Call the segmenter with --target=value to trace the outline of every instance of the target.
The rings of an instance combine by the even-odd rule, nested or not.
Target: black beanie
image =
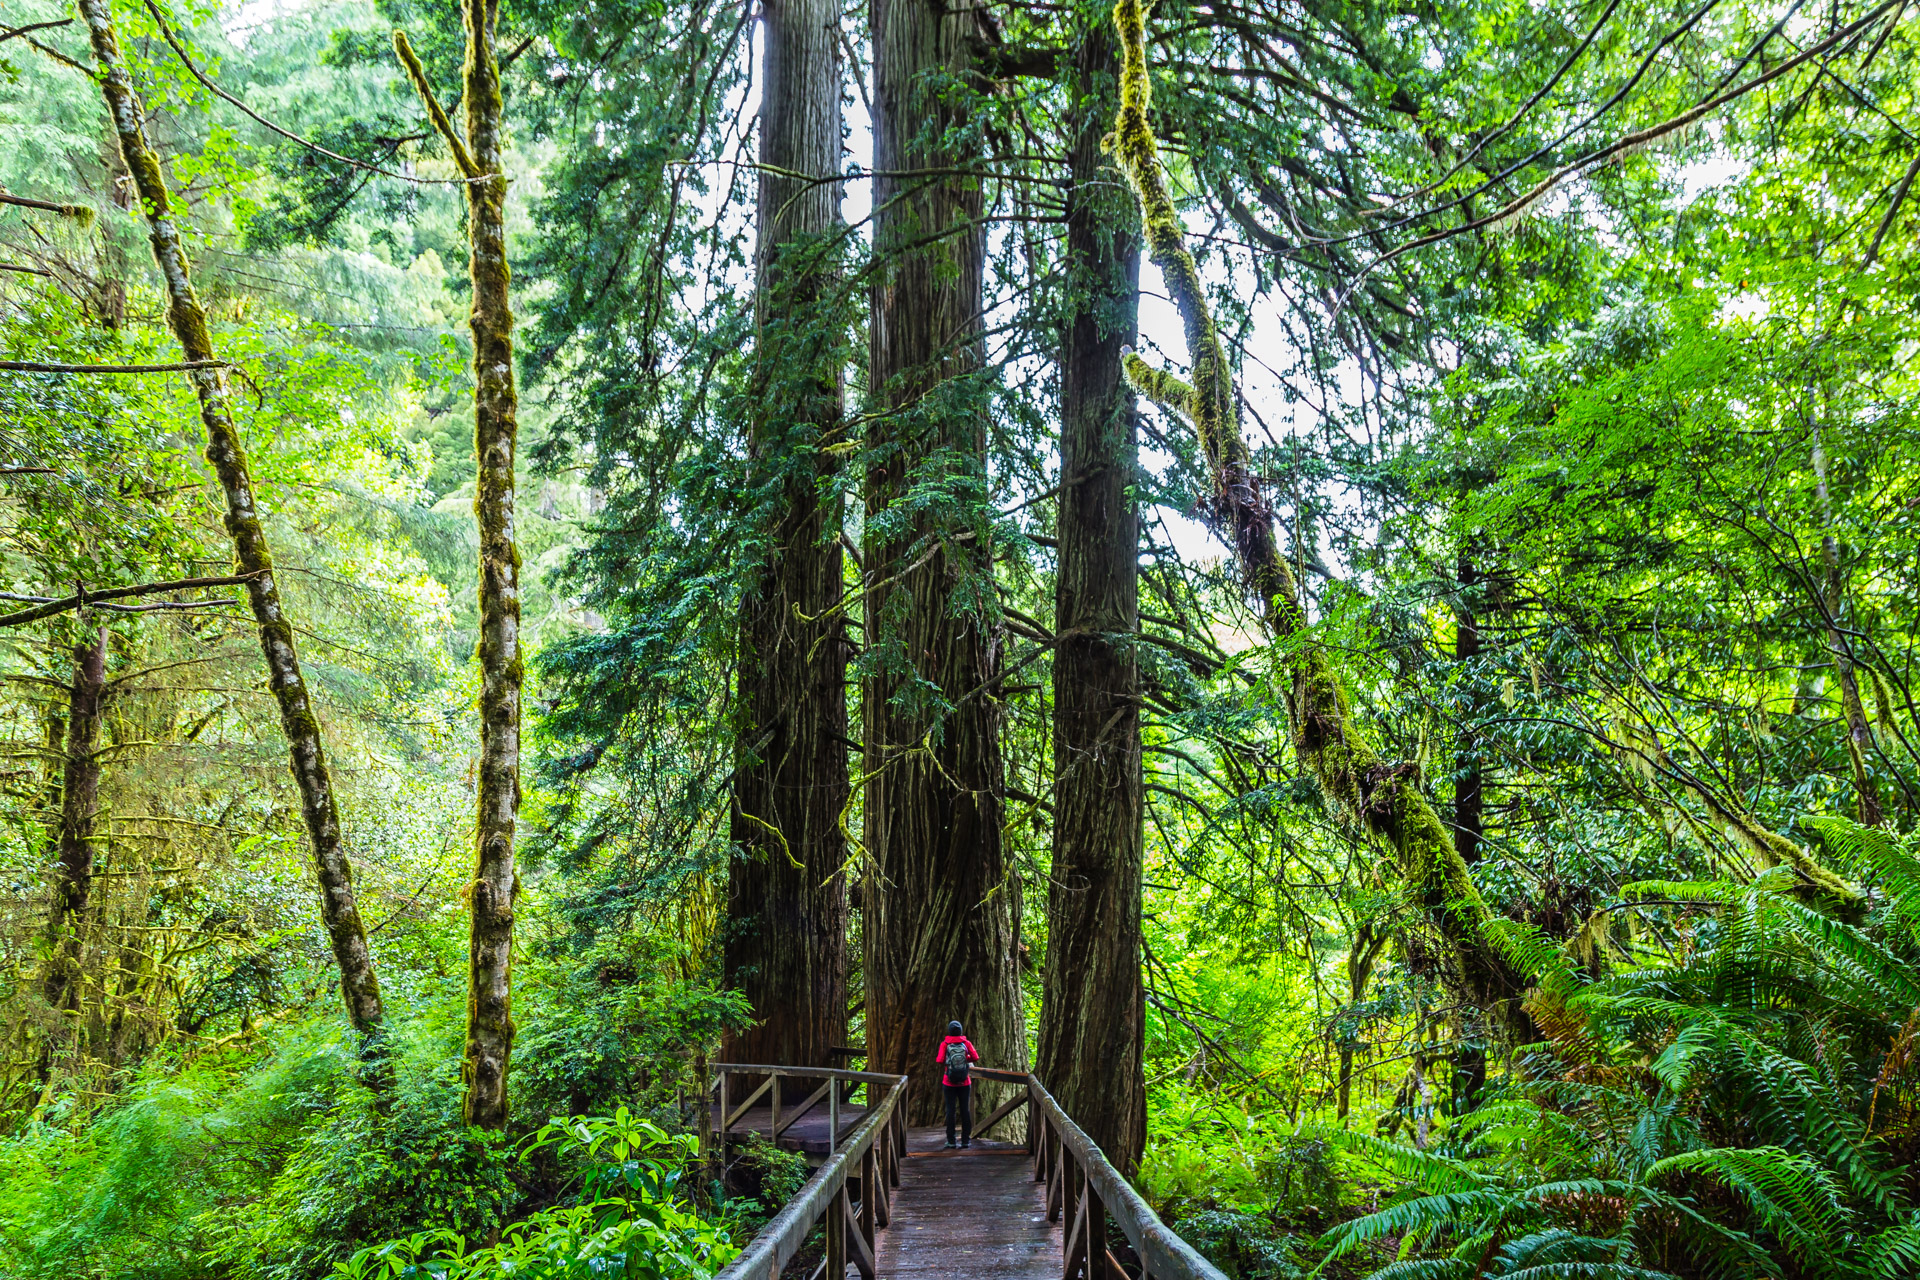
[[[960,1036],[964,1034],[962,1025],[960,1021],[956,1020],[949,1023],[948,1030],[948,1034],[952,1036]]]

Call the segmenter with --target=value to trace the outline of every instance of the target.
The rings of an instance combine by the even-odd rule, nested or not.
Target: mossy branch
[[[52,213],[75,221],[82,230],[90,228],[95,218],[95,212],[91,207],[78,204],[67,204],[43,201],[0,193],[0,203]]]
[[[1435,958],[1443,982],[1464,1000],[1487,1008],[1512,1026],[1518,1039],[1528,1039],[1526,1016],[1517,999],[1525,980],[1499,950],[1496,917],[1484,902],[1448,830],[1421,789],[1417,768],[1385,764],[1369,747],[1352,722],[1349,698],[1323,647],[1308,637],[1296,580],[1278,546],[1271,509],[1262,497],[1238,419],[1231,370],[1158,156],[1149,121],[1151,90],[1145,52],[1146,7],[1141,0],[1120,0],[1113,12],[1122,47],[1120,107],[1110,145],[1139,198],[1150,259],[1160,268],[1182,320],[1193,373],[1192,386],[1130,354],[1124,367],[1134,388],[1191,419],[1215,487],[1212,520],[1231,540],[1248,586],[1261,602],[1264,623],[1275,640],[1290,642],[1286,658],[1293,677],[1288,707],[1294,745],[1335,815],[1392,847],[1405,885],[1425,910],[1442,944]]]
[[[448,145],[461,172],[469,179],[485,176],[437,101],[423,66],[412,50],[403,30],[394,29],[393,42],[396,53],[417,93],[425,106],[434,129]]]

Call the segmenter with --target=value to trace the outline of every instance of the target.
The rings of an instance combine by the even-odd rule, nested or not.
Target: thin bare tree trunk
[[[247,462],[220,370],[203,368],[187,374],[197,394],[208,439],[206,454],[222,487],[238,571],[256,575],[247,582],[248,601],[258,626],[269,678],[289,744],[290,765],[313,847],[323,920],[341,977],[343,997],[351,1023],[370,1042],[382,1024],[381,996],[357,903],[320,731],[300,665],[292,627],[277,589],[270,552],[260,521]],[[79,0],[79,11],[87,25],[103,91],[123,157],[148,221],[152,249],[168,295],[168,320],[188,362],[216,360],[205,315],[192,286],[189,265],[158,159],[144,136],[142,114],[115,34],[109,0]]]
[[[1140,252],[1137,208],[1100,145],[1117,105],[1118,48],[1110,24],[1095,20],[1081,34],[1072,58],[1068,122],[1070,174],[1066,208],[1067,296],[1076,300],[1062,355],[1062,416],[1053,682],[1055,767],[1052,880],[1036,1070],[1056,1099],[1124,1174],[1133,1173],[1144,1150],[1146,1117],[1141,936],[1143,773],[1139,720],[1140,690],[1134,635],[1138,628],[1138,514],[1129,492],[1137,464],[1135,411],[1121,361],[1136,332]]]
[[[1830,529],[1822,537],[1823,579],[1820,590],[1825,633],[1841,697],[1847,749],[1856,790],[1857,816],[1862,825],[1879,826],[1884,819],[1877,791],[1868,772],[1867,758],[1876,748],[1860,692],[1851,646],[1841,629],[1845,593],[1837,539],[1830,530],[1833,516],[1824,446],[1817,421],[1813,425],[1812,454],[1816,478],[1816,490],[1823,517]]]
[[[1027,1055],[1017,956],[1018,888],[1002,834],[1004,773],[998,740],[1000,639],[985,521],[971,518],[986,502],[982,196],[978,179],[911,171],[967,169],[978,157],[951,140],[968,136],[971,52],[981,33],[981,9],[970,1],[876,0],[872,7],[875,243],[878,264],[872,292],[869,372],[875,416],[867,444],[875,461],[866,483],[866,643],[884,656],[863,688],[867,785],[862,811],[868,860],[862,896],[869,1069],[911,1075],[910,1121],[931,1123],[941,1100],[934,1052],[949,1020],[960,1019],[989,1065],[1024,1068]],[[889,507],[936,484],[948,498],[902,516]],[[977,1108],[1008,1086],[980,1085]]]
[[[730,865],[724,963],[727,983],[749,996],[756,1024],[728,1038],[724,1056],[735,1062],[833,1066],[832,1049],[847,1040],[847,842],[840,824],[850,793],[847,765],[846,647],[837,605],[844,593],[838,501],[821,495],[836,463],[822,448],[842,426],[844,334],[838,327],[835,233],[840,229],[840,184],[826,180],[839,172],[842,146],[841,0],[768,0],[764,7],[757,273],[758,331],[755,354],[760,413],[752,424],[750,490],[764,497],[765,559],[742,601],[732,836],[737,852]]]

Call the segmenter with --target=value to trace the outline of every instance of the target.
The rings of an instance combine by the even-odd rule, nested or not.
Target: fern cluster
[[[1886,833],[1833,818],[1820,824],[1828,851],[1871,887],[1870,910],[1861,920],[1838,920],[1797,899],[1786,876],[1768,875],[1751,884],[1666,882],[1631,885],[1611,913],[1641,917],[1662,950],[1614,948],[1612,972],[1595,980],[1567,954],[1517,930],[1506,941],[1509,955],[1537,977],[1529,1008],[1546,1040],[1520,1053],[1508,1083],[1456,1126],[1448,1145],[1419,1150],[1342,1129],[1324,1135],[1347,1153],[1378,1166],[1404,1188],[1385,1206],[1329,1232],[1330,1259],[1380,1260],[1376,1280],[1467,1280],[1471,1277],[1827,1277],[1892,1279],[1920,1274],[1920,1213],[1912,1167],[1920,1148],[1915,1040],[1920,1028],[1920,858]]]

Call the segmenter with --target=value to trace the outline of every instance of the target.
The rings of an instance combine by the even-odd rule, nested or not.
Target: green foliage
[[[534,997],[539,1011],[524,1020],[516,1037],[517,1070],[512,1078],[515,1110],[522,1114],[586,1114],[621,1106],[680,1125],[682,1095],[691,1095],[693,1057],[725,1032],[745,1028],[751,1015],[740,993],[720,989],[708,980],[685,977],[684,954],[669,941],[641,934],[610,935],[581,954],[529,973],[523,968],[521,992]]]
[[[1688,1272],[1871,1277],[1895,1272],[1912,1253],[1913,1194],[1906,1167],[1916,1142],[1911,1041],[1920,950],[1906,924],[1915,904],[1905,889],[1920,861],[1883,834],[1832,819],[1823,824],[1830,849],[1853,852],[1887,881],[1871,916],[1856,926],[1824,916],[1791,897],[1791,881],[1776,874],[1751,887],[1667,884],[1630,886],[1627,892],[1694,912],[1693,944],[1667,960],[1642,962],[1599,981],[1539,993],[1532,1009],[1548,1039],[1498,1097],[1459,1121],[1452,1153],[1424,1152],[1334,1128],[1327,1141],[1394,1178],[1402,1189],[1386,1207],[1333,1228],[1324,1240],[1335,1259],[1385,1239],[1439,1261],[1477,1257],[1486,1242],[1498,1244],[1492,1275],[1518,1274],[1549,1263],[1601,1268],[1591,1274]]]
[[[449,1228],[418,1232],[361,1250],[337,1265],[332,1274],[351,1280],[377,1280],[382,1277],[446,1280],[480,1280],[495,1276],[532,1275],[561,1279],[610,1276],[639,1280],[707,1280],[738,1252],[725,1226],[705,1221],[676,1194],[684,1164],[695,1154],[688,1138],[674,1139],[653,1124],[635,1118],[623,1107],[609,1117],[576,1117],[547,1124],[527,1145],[527,1154],[556,1148],[563,1160],[581,1168],[579,1203],[541,1210],[513,1224],[498,1243],[473,1250],[468,1234]]]
[[[462,1238],[486,1238],[500,1231],[516,1193],[509,1175],[509,1151],[501,1137],[460,1123],[459,1081],[448,1063],[424,1079],[405,1083],[387,1115],[380,1114],[365,1091],[354,1090],[305,1136],[263,1194],[227,1220],[208,1224],[219,1239],[213,1254],[239,1275],[266,1280],[290,1280],[322,1274],[360,1246],[405,1234],[423,1224]]]

